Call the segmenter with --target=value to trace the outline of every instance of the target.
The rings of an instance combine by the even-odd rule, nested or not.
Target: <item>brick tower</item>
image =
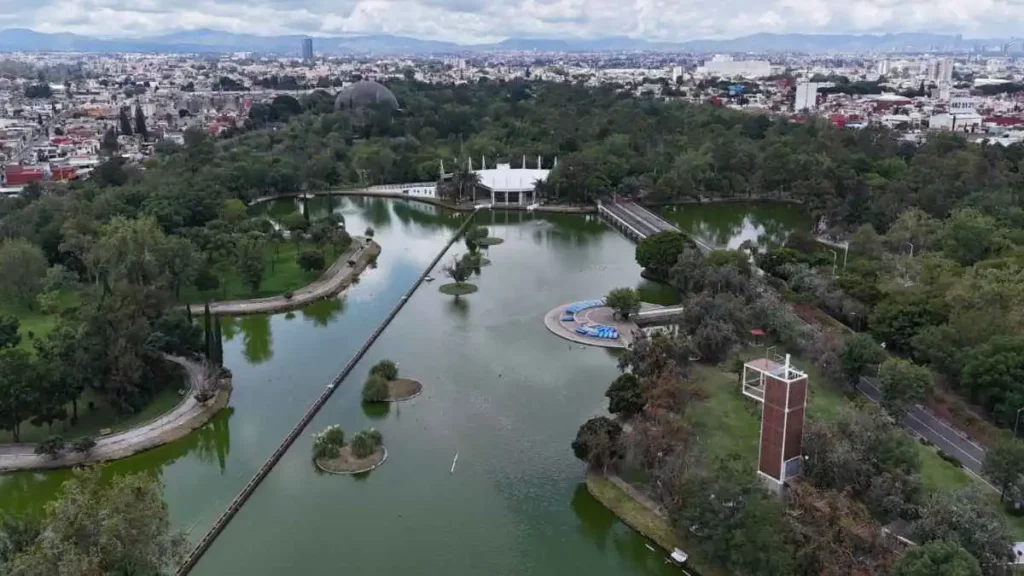
[[[792,367],[788,353],[784,359],[779,357],[755,359],[744,364],[743,377],[743,394],[760,402],[762,406],[759,453],[757,468],[758,476],[765,480],[774,491],[781,492],[784,481],[800,473],[802,458],[802,439],[808,382],[806,374]]]

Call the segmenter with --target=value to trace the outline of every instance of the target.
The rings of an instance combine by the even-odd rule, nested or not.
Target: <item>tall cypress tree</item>
[[[120,131],[122,135],[129,136],[133,135],[133,131],[131,125],[127,112],[127,107],[122,107],[120,110],[119,117]]]
[[[222,333],[220,316],[214,316],[214,333],[216,353],[216,365],[223,367],[223,354]]]
[[[144,140],[148,139],[148,130],[146,125],[145,116],[140,106],[136,105],[134,117],[135,123],[135,132]]]

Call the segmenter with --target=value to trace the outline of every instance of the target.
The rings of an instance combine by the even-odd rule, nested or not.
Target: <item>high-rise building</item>
[[[312,62],[314,58],[313,45],[313,40],[310,38],[305,38],[302,42],[302,57],[304,61],[308,62]]]
[[[930,70],[931,79],[940,84],[944,83],[949,85],[952,81],[953,63],[952,59],[946,58],[935,60]]]

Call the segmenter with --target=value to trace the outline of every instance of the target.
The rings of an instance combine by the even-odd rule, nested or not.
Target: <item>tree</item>
[[[119,121],[120,133],[125,136],[132,136],[133,132],[131,122],[128,116],[127,107],[122,107],[119,112]]]
[[[915,547],[908,551],[892,568],[891,576],[981,576],[982,572],[977,559],[955,542],[939,541],[933,541],[921,546]]]
[[[0,242],[0,268],[3,272],[0,276],[0,296],[11,301],[27,306],[31,308],[37,295],[40,291],[48,266],[46,259],[42,251],[36,246],[22,239],[12,239]]]
[[[235,265],[243,282],[250,288],[252,294],[257,294],[263,278],[265,267],[264,246],[261,235],[257,233],[250,233],[241,238],[236,245],[236,261]]]
[[[303,214],[299,212],[291,212],[282,219],[282,225],[288,230],[292,237],[296,239],[297,242],[301,240],[302,235],[308,230],[310,225],[309,222]]]
[[[140,106],[136,105],[134,115],[135,129],[135,133],[138,134],[143,141],[149,140],[149,133],[146,124],[145,116]]]
[[[442,267],[442,271],[445,276],[451,279],[457,284],[461,284],[467,281],[472,273],[472,269],[469,267],[464,259],[454,259],[451,263],[447,264]]]
[[[19,333],[20,325],[20,321],[17,316],[10,314],[0,314],[0,348],[16,347],[21,341],[21,337]]]
[[[71,446],[72,450],[84,455],[88,455],[96,445],[96,441],[91,437],[81,437],[72,442]]]
[[[622,434],[622,427],[618,422],[602,416],[589,419],[578,430],[577,435],[571,446],[575,456],[592,466],[607,469],[608,465],[613,464],[622,456],[622,450],[620,444],[620,438]]]
[[[34,344],[36,355],[42,365],[47,366],[50,376],[56,385],[55,389],[59,391],[57,401],[62,405],[70,401],[73,407],[72,424],[78,421],[77,401],[92,376],[90,372],[95,362],[88,357],[88,351],[81,346],[78,329],[66,324],[61,324],[44,337],[36,340]]]
[[[700,549],[711,559],[726,568],[729,573],[780,576],[792,574],[792,551],[785,541],[786,532],[784,509],[780,501],[770,496],[751,474],[737,463],[729,461],[717,461],[711,469],[691,474],[684,479],[683,492],[687,496],[684,504],[669,511],[677,530],[694,535]]]
[[[667,279],[671,270],[676,264],[685,247],[692,242],[681,233],[668,231],[654,234],[639,241],[636,250],[636,261],[642,267],[653,277],[661,279]]]
[[[624,373],[615,379],[607,390],[605,395],[609,400],[609,412],[613,414],[621,414],[625,416],[631,416],[640,412],[645,404],[639,379],[631,373]]]
[[[983,473],[991,479],[1000,487],[1002,502],[1005,498],[1007,488],[1017,483],[1024,474],[1024,442],[1011,437],[1011,439],[1002,440],[987,452],[983,466]]]
[[[362,400],[365,402],[382,402],[387,401],[390,396],[388,381],[383,376],[371,374],[364,383],[362,394]]]
[[[636,290],[626,287],[613,289],[606,295],[606,305],[612,309],[621,319],[626,319],[640,311],[641,304],[641,300]]]
[[[931,391],[933,384],[931,373],[928,369],[917,365],[908,360],[898,359],[889,359],[882,363],[879,371],[882,393],[881,406],[891,415],[898,420],[904,416],[908,408],[923,401]]]
[[[997,568],[1009,562],[1012,557],[1012,538],[1004,520],[995,511],[985,495],[978,488],[970,487],[954,491],[938,491],[932,494],[920,511],[920,518],[911,524],[911,539],[920,544],[936,541],[946,541],[958,543],[962,548],[977,559],[980,565],[986,567],[987,573],[994,573]]]
[[[992,413],[993,419],[1007,426],[1012,426],[1016,418],[1016,412],[1024,403],[1024,389],[1020,385],[1024,378],[1024,337],[1014,336],[996,336],[986,343],[968,352],[961,377],[961,384],[973,400],[979,403]]]
[[[945,255],[963,265],[971,265],[992,255],[1004,245],[1003,232],[994,219],[974,209],[962,209],[954,212],[943,224],[940,234],[940,242]]]
[[[879,342],[885,342],[888,349],[905,354],[912,351],[911,340],[928,326],[939,326],[946,322],[948,315],[947,306],[944,300],[924,293],[909,293],[900,295],[894,295],[884,299],[875,307],[869,319],[869,331]]]
[[[848,383],[856,388],[861,378],[869,373],[871,367],[880,363],[885,359],[885,352],[869,334],[858,333],[846,339],[840,357],[841,370]]]
[[[323,270],[326,264],[323,252],[319,250],[304,250],[298,255],[297,262],[300,267],[308,272]]]
[[[64,449],[66,445],[66,442],[64,438],[58,435],[54,435],[48,437],[44,440],[36,445],[35,452],[37,454],[50,456],[51,459],[56,459]]]
[[[20,425],[33,414],[38,402],[38,396],[36,388],[38,370],[29,352],[19,348],[5,348],[0,351],[0,429],[11,431],[15,442],[20,442]]]
[[[112,155],[118,151],[119,147],[117,136],[113,128],[108,128],[104,133],[101,143],[101,150],[108,155]]]
[[[350,441],[349,445],[353,455],[357,458],[366,458],[372,455],[382,443],[382,437],[380,433],[372,428],[368,430],[362,431],[355,434]]]
[[[17,554],[7,563],[5,572],[14,576],[67,576],[83,574],[166,574],[172,572],[184,558],[188,543],[183,534],[171,530],[167,507],[160,496],[162,488],[157,478],[147,474],[116,475],[108,482],[101,481],[101,470],[96,467],[75,469],[71,479],[63,484],[58,499],[47,505],[40,532],[33,545]]]
[[[396,363],[388,359],[385,359],[380,361],[371,368],[370,375],[379,376],[389,381],[394,380],[398,377],[399,371]]]

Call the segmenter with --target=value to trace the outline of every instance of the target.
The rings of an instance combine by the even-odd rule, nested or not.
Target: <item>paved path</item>
[[[902,421],[903,426],[923,437],[963,464],[965,468],[980,476],[986,455],[986,450],[969,439],[966,434],[957,430],[934,415],[918,406],[912,406]],[[862,394],[874,402],[879,403],[881,399],[881,392],[879,384],[875,379],[862,377],[859,388]]]
[[[87,458],[81,454],[68,451],[59,458],[34,454],[36,444],[12,444],[0,445],[0,472],[34,469],[68,467],[84,464],[119,459],[168,443],[184,436],[207,422],[210,417],[227,403],[227,391],[221,391],[215,401],[204,406],[193,400],[195,391],[213,377],[204,365],[182,357],[166,355],[166,359],[183,367],[188,374],[192,386],[181,402],[172,410],[143,425],[118,433],[96,439],[96,445]]]
[[[222,315],[238,315],[277,312],[301,307],[312,302],[334,295],[349,285],[354,277],[362,271],[373,257],[380,253],[380,246],[371,240],[353,237],[352,246],[336,260],[334,264],[316,281],[294,291],[291,298],[286,298],[282,295],[257,299],[216,302],[209,303],[211,314]],[[354,261],[356,265],[350,265],[349,261]],[[201,309],[201,305],[196,305],[197,309]]]

